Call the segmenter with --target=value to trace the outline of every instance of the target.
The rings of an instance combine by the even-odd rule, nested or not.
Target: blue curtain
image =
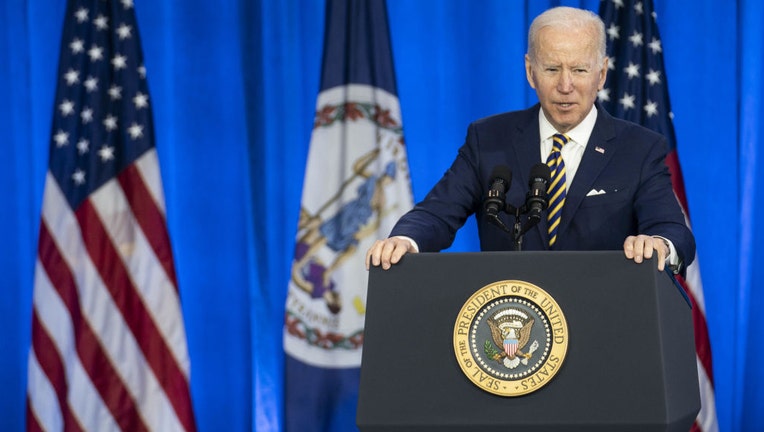
[[[740,73],[738,92],[739,116],[738,120],[739,135],[738,158],[739,170],[738,174],[740,219],[739,244],[739,284],[731,294],[738,298],[737,304],[735,348],[733,367],[738,371],[733,381],[731,415],[733,424],[762,426],[764,403],[764,369],[757,365],[761,350],[759,336],[762,326],[754,324],[764,304],[764,294],[761,289],[764,276],[764,255],[760,247],[764,235],[757,222],[762,220],[761,214],[764,209],[764,183],[759,179],[764,173],[758,163],[764,156],[762,149],[764,138],[762,127],[764,120],[764,89],[759,72],[764,68],[764,30],[758,24],[764,16],[764,5],[755,1],[743,1],[739,12],[738,41],[741,54],[737,59]]]
[[[156,138],[165,190],[168,221],[175,255],[192,363],[192,395],[200,430],[277,431],[281,426],[283,309],[320,70],[323,30],[323,2],[318,0],[232,0],[217,2],[198,0],[135,0],[156,124]],[[713,353],[719,423],[722,431],[764,430],[764,374],[758,363],[764,352],[757,338],[762,328],[757,312],[764,307],[762,231],[755,222],[761,220],[764,192],[760,178],[764,89],[761,80],[764,6],[757,1],[655,0],[692,222],[697,239]],[[420,200],[451,162],[471,120],[497,112],[522,108],[536,101],[524,77],[523,60],[528,22],[543,9],[560,4],[599,9],[599,0],[547,1],[388,0],[393,51],[415,197]],[[0,7],[0,192],[5,200],[0,211],[0,329],[0,430],[23,430],[27,355],[30,335],[32,283],[42,187],[46,168],[64,1],[6,0]],[[452,250],[477,250],[474,223],[470,222],[458,236]]]

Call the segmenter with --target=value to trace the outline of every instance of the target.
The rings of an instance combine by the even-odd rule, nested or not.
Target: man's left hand
[[[670,252],[668,247],[662,238],[645,235],[638,235],[636,236],[630,236],[625,239],[623,247],[626,258],[632,259],[637,263],[641,263],[644,259],[648,259],[652,258],[653,254],[657,252],[657,265],[659,272],[664,270],[666,258]]]

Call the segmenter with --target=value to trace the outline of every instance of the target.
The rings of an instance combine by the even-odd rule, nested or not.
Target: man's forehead
[[[598,50],[594,43],[577,40],[558,40],[546,41],[541,40],[538,46],[536,54],[537,61],[544,64],[549,63],[554,63],[570,65],[576,64],[587,65],[591,65],[596,63],[598,58]]]
[[[575,52],[563,51],[550,51],[540,50],[536,57],[536,62],[541,65],[546,66],[584,66],[591,67],[597,63],[597,54],[596,50],[583,50]]]

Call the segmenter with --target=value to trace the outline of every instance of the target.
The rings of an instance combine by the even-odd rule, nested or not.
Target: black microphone
[[[526,205],[529,211],[528,217],[537,223],[541,219],[541,214],[548,206],[547,189],[550,179],[550,169],[545,163],[536,163],[531,169],[530,174],[529,185],[530,189],[526,198]]]
[[[490,188],[488,192],[487,197],[484,202],[484,207],[488,216],[492,218],[497,218],[500,211],[504,210],[506,203],[506,193],[509,189],[511,182],[511,170],[505,165],[499,165],[494,168],[490,178]]]
[[[504,224],[499,217],[499,212],[505,210],[506,204],[506,193],[509,189],[511,182],[511,170],[506,166],[503,165],[495,167],[490,179],[490,188],[484,203],[484,206],[488,220],[508,234],[510,231]]]

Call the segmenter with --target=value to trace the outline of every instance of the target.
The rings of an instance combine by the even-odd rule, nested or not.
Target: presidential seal
[[[483,390],[501,396],[519,396],[534,392],[549,383],[559,371],[565,359],[569,338],[567,324],[563,313],[556,301],[543,289],[530,283],[516,280],[504,280],[487,285],[475,292],[462,307],[456,319],[453,342],[456,358],[463,373],[477,386]]]

